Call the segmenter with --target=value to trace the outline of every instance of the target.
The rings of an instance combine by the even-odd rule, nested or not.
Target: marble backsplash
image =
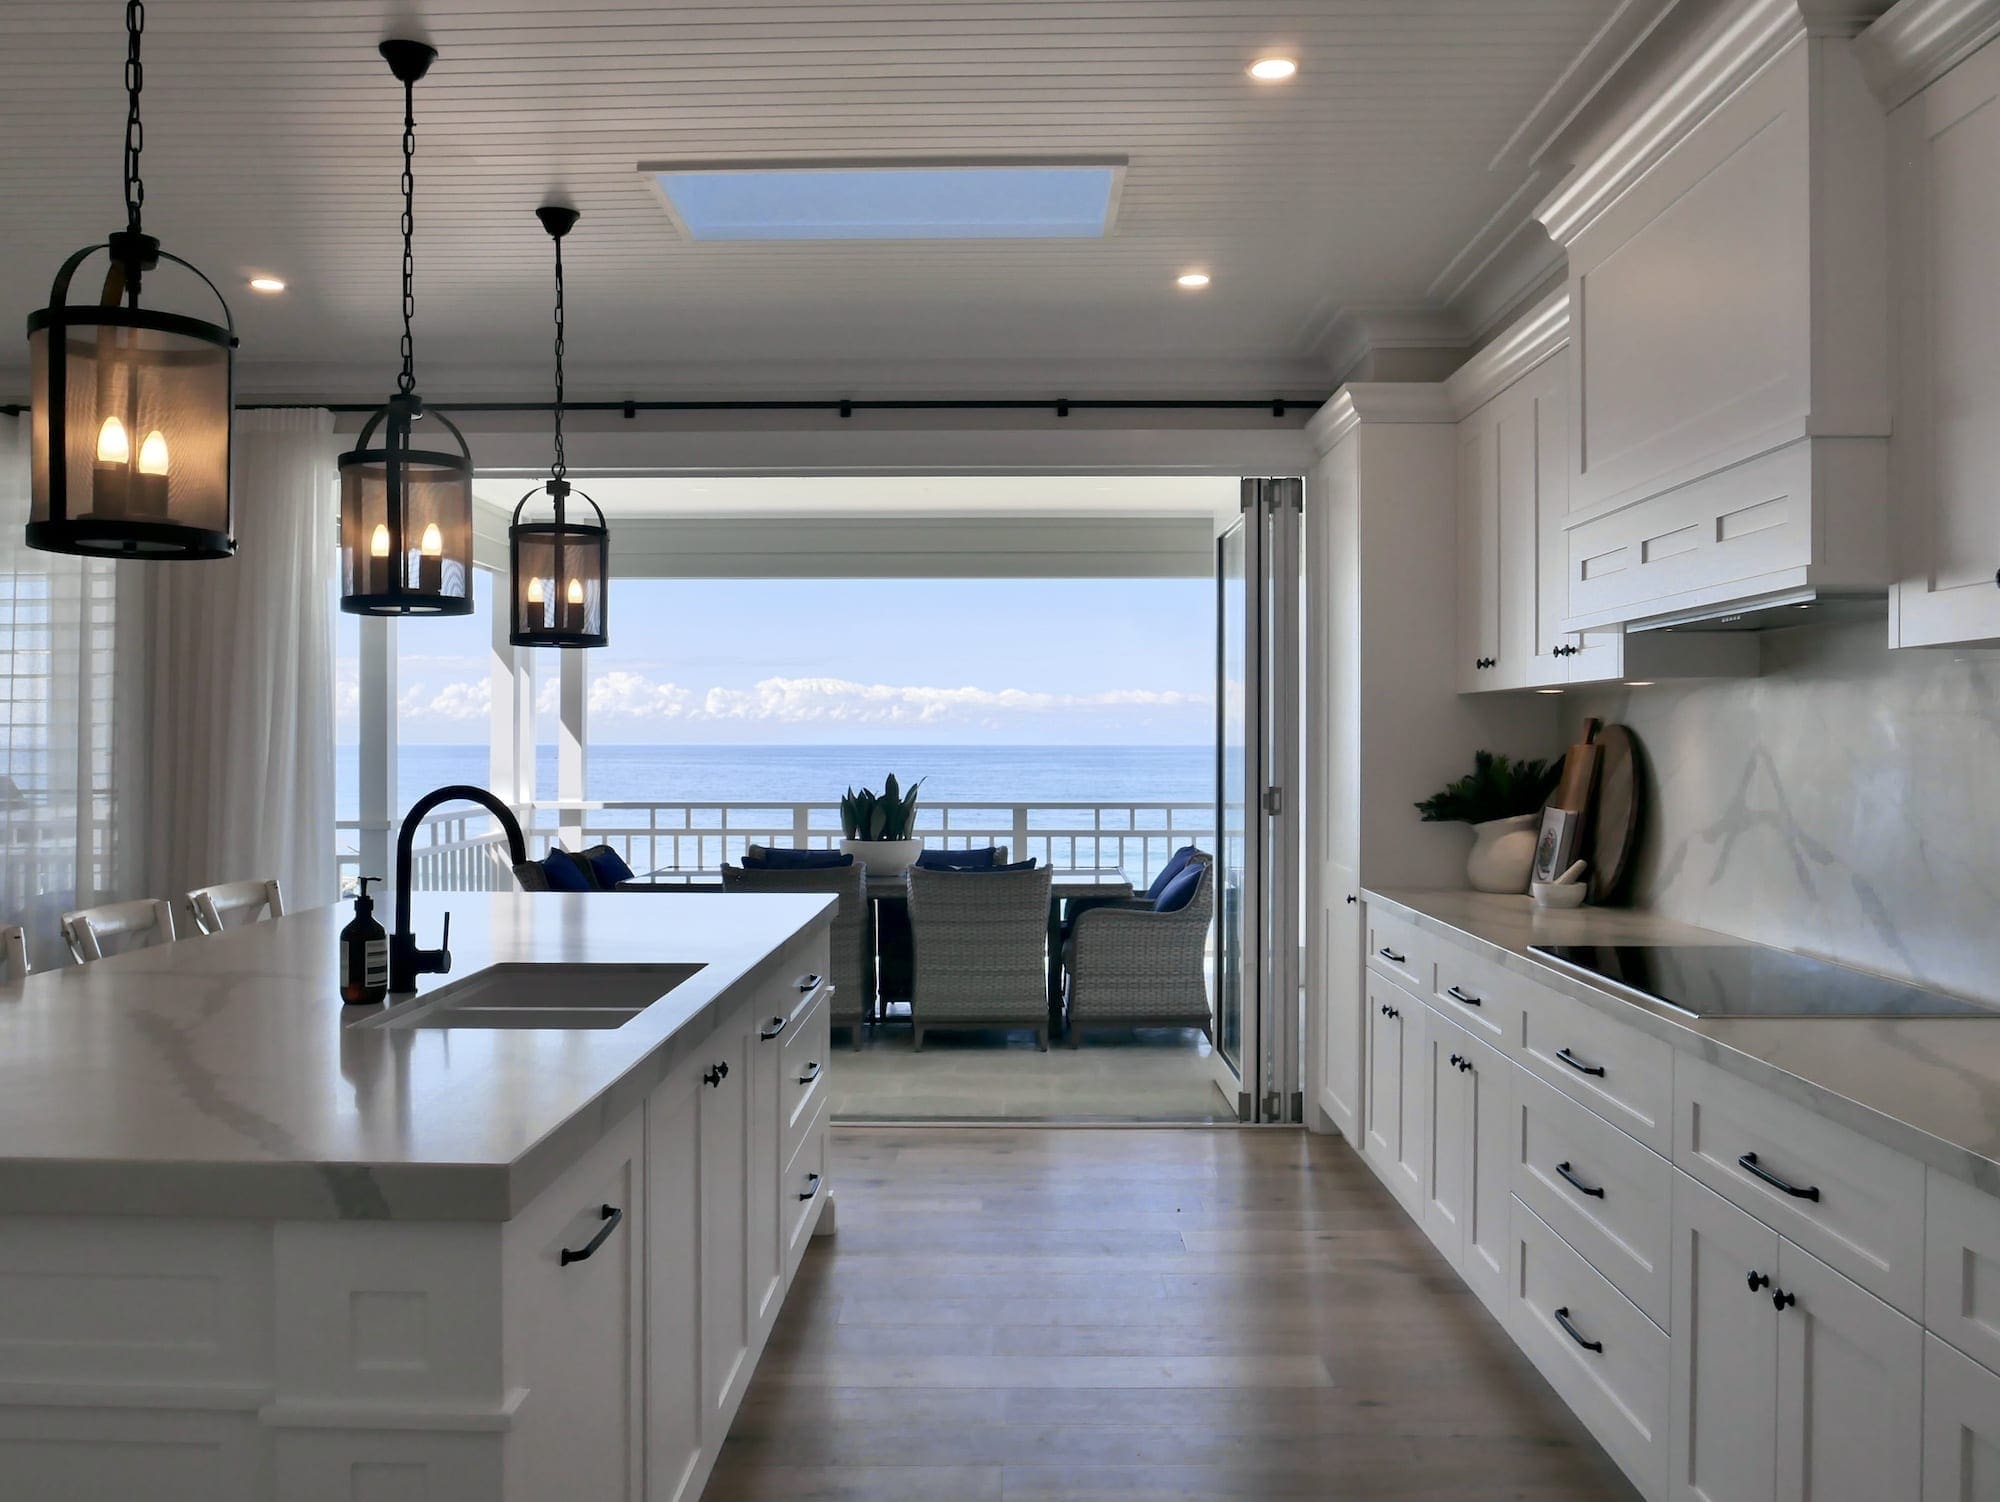
[[[1979,998],[2000,1001],[2000,651],[1889,651],[1881,620],[1767,633],[1762,639],[1763,675],[1756,679],[1588,691],[1568,696],[1562,721],[1569,740],[1587,714],[1631,727],[1647,765],[1650,799],[1629,903],[1679,920]]]

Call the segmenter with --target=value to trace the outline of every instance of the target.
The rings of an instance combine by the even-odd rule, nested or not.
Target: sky
[[[611,646],[589,652],[589,738],[603,744],[1208,744],[1214,735],[1214,584],[1206,579],[1080,580],[629,580],[613,580],[609,617]],[[483,743],[488,735],[491,573],[480,570],[473,617],[399,623],[399,736],[408,743]],[[337,738],[351,744],[358,733],[357,619],[340,615],[336,635]],[[557,650],[540,651],[543,741],[552,743]]]

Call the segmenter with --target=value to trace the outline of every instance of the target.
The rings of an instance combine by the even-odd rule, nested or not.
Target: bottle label
[[[364,977],[363,982],[368,988],[387,987],[389,976],[389,948],[386,938],[368,940],[365,945]]]

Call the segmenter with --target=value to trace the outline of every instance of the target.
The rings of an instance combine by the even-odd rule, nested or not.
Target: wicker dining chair
[[[25,930],[20,924],[0,924],[0,952],[4,952],[6,972],[4,978],[5,983],[17,984],[30,973]]]
[[[196,889],[185,895],[186,911],[193,924],[192,933],[203,935],[219,933],[233,922],[238,924],[257,921],[266,916],[273,919],[285,915],[280,882],[274,878],[215,884]]]
[[[1214,1037],[1207,985],[1206,943],[1213,910],[1214,861],[1205,852],[1192,857],[1201,870],[1193,897],[1176,911],[1159,912],[1145,898],[1088,910],[1078,915],[1065,957],[1068,977],[1068,1042],[1078,1048],[1085,1028],[1185,1027]]]
[[[905,875],[914,954],[912,1016],[915,1049],[921,1050],[926,1030],[943,1027],[1002,1027],[1032,1029],[1043,1052],[1048,1048],[1049,1016],[1047,941],[1052,873],[1046,866],[1024,871],[954,871],[913,868]]]
[[[725,892],[833,893],[840,901],[831,927],[829,963],[834,990],[829,1002],[829,1023],[851,1028],[853,1049],[860,1050],[875,991],[875,956],[871,905],[865,890],[866,870],[858,860],[845,867],[794,869],[761,869],[724,865],[722,872]]]
[[[139,948],[162,942],[172,942],[178,937],[172,904],[162,899],[139,899],[62,913],[60,930],[76,963],[85,963],[103,958],[105,941],[127,937],[136,941],[128,947]]]

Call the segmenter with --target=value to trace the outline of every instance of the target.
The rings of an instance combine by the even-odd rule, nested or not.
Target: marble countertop
[[[1504,967],[1631,1023],[1690,1053],[1983,1190],[2000,1196],[2000,1012],[1979,1018],[1695,1018],[1594,987],[1582,977],[1527,953],[1529,944],[1699,943],[1740,945],[1742,939],[1632,911],[1608,909],[1544,910],[1527,898],[1459,891],[1368,890],[1367,898],[1426,930],[1470,947]]]
[[[381,1009],[344,1009],[337,994],[337,934],[352,914],[345,904],[29,977],[0,991],[0,1214],[127,1214],[278,1219],[507,1220],[637,1105],[720,1022],[711,1003],[736,983],[771,966],[791,939],[830,920],[837,899],[815,894],[530,894],[506,893],[419,894],[414,903],[418,941],[434,945],[449,910],[453,972],[420,978],[419,997],[496,964],[702,965],[702,969],[623,1027],[585,1032],[359,1027]]]

